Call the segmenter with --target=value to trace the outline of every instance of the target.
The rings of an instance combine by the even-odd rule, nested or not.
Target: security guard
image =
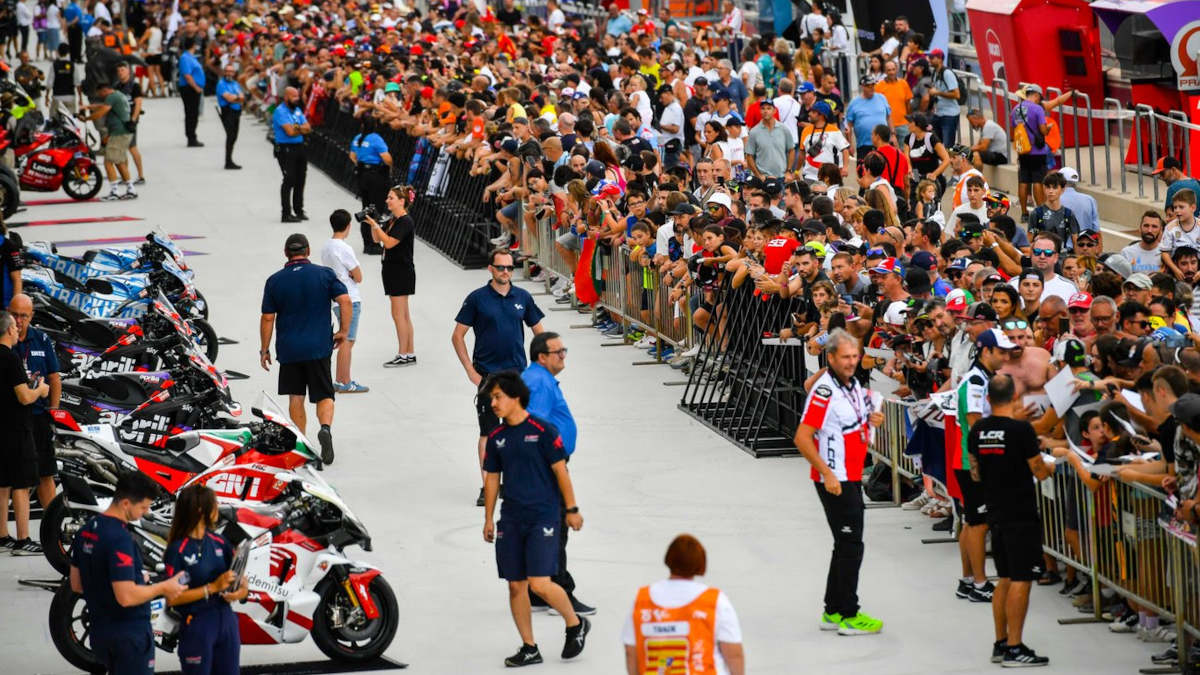
[[[351,140],[349,157],[355,165],[358,193],[364,210],[370,205],[375,207],[377,214],[388,213],[386,200],[389,183],[390,168],[393,161],[385,141],[375,130],[374,118],[364,116],[360,133]],[[383,250],[381,245],[373,241],[369,224],[364,219],[360,223],[360,229],[363,240],[364,253],[372,255],[382,254]],[[387,86],[392,90],[399,91],[399,85],[390,81]]]
[[[242,107],[245,100],[244,92],[236,79],[236,66],[231,62],[224,67],[222,79],[217,84],[216,91],[221,121],[225,131],[225,163],[224,168],[228,170],[237,170],[243,168],[233,162],[232,151],[238,137]]]
[[[304,142],[304,136],[312,131],[301,108],[299,91],[293,87],[286,87],[284,95],[284,101],[277,106],[272,119],[275,154],[283,175],[281,187],[281,222],[292,223],[308,219],[303,209],[303,197],[307,166]]]
[[[197,140],[196,131],[206,79],[204,69],[196,55],[197,40],[191,36],[183,39],[182,45],[183,53],[179,56],[177,84],[184,107],[185,133],[188,147],[203,147],[204,144]]]
[[[133,472],[122,475],[117,481],[110,506],[101,514],[91,519],[76,535],[71,551],[70,586],[74,592],[83,594],[91,619],[90,645],[97,659],[106,666],[107,672],[125,675],[154,672],[155,660],[149,601],[163,595],[170,601],[186,589],[178,575],[156,584],[144,584],[142,557],[127,528],[128,521],[142,519],[160,488],[145,474]]]
[[[49,410],[58,408],[61,391],[61,380],[59,364],[54,343],[46,334],[30,325],[34,310],[31,298],[24,294],[16,294],[10,303],[9,311],[17,323],[19,335],[14,351],[20,357],[31,380],[44,379],[50,387],[48,397],[37,399],[31,406],[35,447],[37,455],[38,482],[37,491],[38,499],[44,509],[54,497],[56,490],[54,479],[56,472],[55,452],[53,447],[54,427]]]

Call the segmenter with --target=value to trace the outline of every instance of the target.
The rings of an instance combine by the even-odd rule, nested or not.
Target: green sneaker
[[[877,634],[882,630],[882,621],[873,618],[860,611],[853,617],[845,619],[841,622],[837,630],[839,635],[847,636]]]
[[[838,630],[843,619],[842,615],[835,613],[833,614],[823,613],[821,617],[820,628],[823,631],[833,631]]]

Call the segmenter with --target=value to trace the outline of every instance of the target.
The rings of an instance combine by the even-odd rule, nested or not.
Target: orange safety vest
[[[717,600],[720,592],[717,588],[708,588],[688,604],[677,608],[665,608],[655,605],[651,599],[649,586],[640,588],[636,597],[633,616],[639,672],[645,675],[695,675],[703,673],[717,673],[714,657]]]

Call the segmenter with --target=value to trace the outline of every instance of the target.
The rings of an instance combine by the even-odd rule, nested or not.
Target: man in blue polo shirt
[[[331,352],[346,339],[352,316],[352,307],[347,288],[330,268],[312,264],[309,259],[309,244],[305,235],[297,233],[289,236],[285,244],[286,263],[283,269],[270,276],[265,285],[262,303],[260,360],[264,370],[269,370],[271,359],[269,348],[272,334],[277,323],[276,351],[279,364],[278,394],[289,396],[289,415],[302,433],[306,427],[304,396],[307,390],[309,401],[315,405],[320,429],[318,433],[322,463],[333,463],[334,453],[330,428],[334,413],[334,389],[330,367]],[[330,301],[337,302],[339,310],[339,331],[333,333],[329,308]]]
[[[226,135],[225,144],[225,163],[224,168],[228,170],[238,170],[242,167],[233,162],[232,155],[233,147],[238,137],[240,125],[240,118],[245,97],[244,93],[236,78],[236,67],[232,61],[224,66],[223,75],[216,87],[216,94],[218,101],[221,121]]]
[[[535,336],[544,330],[541,321],[544,315],[528,292],[512,285],[513,257],[509,250],[497,249],[491,252],[489,265],[492,281],[468,295],[458,313],[451,343],[471,383],[479,388],[489,374],[509,370],[522,371],[526,366],[523,325],[529,326]],[[486,396],[476,393],[476,411],[479,424],[478,453],[482,480],[485,443],[488,434],[499,425],[499,420],[493,413]],[[474,330],[475,340],[472,353],[468,354],[465,337],[468,330]],[[483,506],[484,495],[481,487],[476,505]]]
[[[184,108],[185,133],[188,147],[203,147],[204,144],[197,139],[196,131],[206,79],[203,67],[196,55],[197,40],[192,37],[185,37],[181,44],[183,52],[179,57],[177,85]]]
[[[49,410],[58,408],[61,391],[61,380],[60,369],[54,343],[46,334],[30,325],[34,311],[32,299],[23,293],[13,297],[8,310],[15,320],[19,331],[14,351],[23,361],[30,380],[44,379],[50,387],[48,396],[35,400],[31,408],[38,474],[37,497],[44,509],[55,496],[56,459],[53,445],[54,427]]]
[[[305,135],[312,131],[301,106],[299,91],[293,87],[286,87],[283,101],[276,107],[272,121],[275,154],[283,176],[281,187],[281,222],[297,222],[308,219],[303,207],[307,162],[304,143]]]
[[[566,349],[558,333],[545,331],[534,336],[529,347],[530,364],[521,375],[530,392],[530,400],[525,409],[531,414],[550,422],[559,433],[564,445],[564,453],[568,462],[575,449],[577,434],[577,426],[556,377],[565,367]],[[569,529],[563,524],[558,549],[558,571],[551,579],[565,590],[577,614],[590,616],[596,612],[595,608],[587,605],[574,596],[575,582],[567,567],[566,547]],[[534,609],[548,609],[548,604],[531,591],[529,600]]]

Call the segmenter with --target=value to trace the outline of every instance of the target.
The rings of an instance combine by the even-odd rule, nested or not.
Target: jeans
[[[934,116],[933,123],[934,130],[941,139],[948,152],[956,143],[960,119],[958,115],[948,116],[939,116]]]
[[[842,493],[836,496],[826,491],[823,482],[816,482],[815,486],[834,540],[834,544],[828,573],[824,600],[826,614],[839,614],[846,619],[855,616],[859,609],[857,587],[864,549],[862,538],[864,519],[864,507],[861,483],[857,481],[842,481]]]

